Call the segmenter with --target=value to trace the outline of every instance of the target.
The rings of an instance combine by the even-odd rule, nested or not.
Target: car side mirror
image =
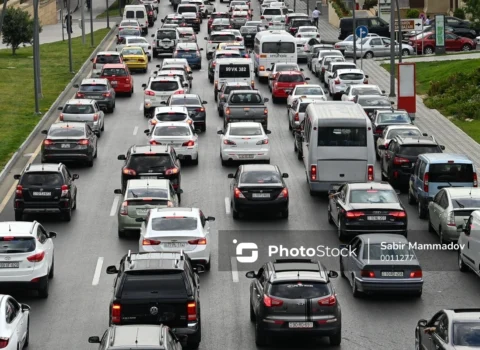
[[[72,180],[76,180],[79,179],[79,174],[73,174],[72,176]]]
[[[267,68],[266,71],[272,71],[271,68]]]
[[[208,104],[208,102],[206,101],[202,101],[202,104]]]
[[[122,190],[120,189],[115,189],[114,192],[114,194],[122,194]]]
[[[145,129],[144,132],[147,136],[148,135],[150,134],[150,130],[149,129]]]
[[[444,145],[440,145],[441,150],[445,150],[445,146]]]
[[[269,98],[264,98],[264,102],[266,103],[269,102]]]
[[[282,178],[288,178],[289,177],[288,173],[283,173],[282,176]]]
[[[308,81],[311,79],[308,77],[306,77],[305,80]]]
[[[204,273],[206,271],[205,266],[201,265],[197,265],[197,266],[193,268],[194,272],[196,272],[198,274]]]
[[[148,49],[151,49],[153,47],[149,46],[148,45]]]
[[[252,279],[256,278],[256,273],[254,271],[250,271],[248,272],[244,275],[248,278]]]
[[[216,220],[215,217],[209,216],[205,219],[208,221],[215,221]]]
[[[219,130],[218,129],[217,134],[222,135],[224,134],[224,131],[223,130]]]
[[[145,222],[146,221],[145,218],[136,218],[135,221],[141,223],[141,222]]]
[[[427,320],[423,319],[422,319],[418,321],[417,325],[420,327],[426,327],[428,322]]]
[[[21,304],[21,308],[23,312],[30,311],[31,309],[29,305],[25,304]]]
[[[13,176],[15,180],[19,180],[20,178],[20,174],[16,174]]]
[[[91,343],[97,343],[99,344],[101,342],[99,337],[97,336],[92,336],[88,338],[88,342]]]
[[[338,277],[338,273],[335,271],[329,271],[328,274],[329,278],[336,278]]]
[[[269,135],[267,134],[271,134],[271,130],[267,130],[266,129],[265,134]]]
[[[151,37],[155,37],[155,34],[152,34]]]
[[[385,90],[381,90],[382,94],[385,94],[387,92]]]
[[[380,150],[386,150],[386,146],[384,145],[379,145],[378,148]]]
[[[164,23],[165,21],[165,19],[161,19],[161,22]]]
[[[106,273],[109,274],[118,274],[119,271],[118,270],[116,267],[117,266],[111,265],[113,266],[108,266],[106,270]]]
[[[156,65],[157,68],[161,68],[161,65]]]
[[[289,91],[290,92],[286,92],[287,95],[291,95],[293,93]]]
[[[142,87],[145,89],[147,86],[147,84],[142,84]]]
[[[426,133],[421,134],[424,136],[428,136],[428,134]]]
[[[63,110],[63,107],[58,107],[58,110]]]
[[[55,238],[57,237],[57,233],[53,231],[49,231],[51,232],[48,232],[48,238]]]
[[[79,84],[74,84],[73,87],[75,88],[79,88]]]
[[[41,134],[43,134],[47,135],[48,134],[48,130],[43,130],[42,129]]]
[[[234,178],[234,174],[230,173],[229,175],[228,173],[228,178],[234,179],[232,178]]]

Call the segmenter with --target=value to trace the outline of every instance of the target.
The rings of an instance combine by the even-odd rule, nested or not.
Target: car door
[[[455,51],[460,50],[461,46],[462,46],[462,42],[459,37],[451,33],[445,33],[445,47],[447,51]]]
[[[418,198],[423,196],[427,196],[429,194],[424,193],[423,188],[424,190],[424,176],[426,168],[427,165],[425,161],[421,160],[419,165],[418,176],[415,177],[415,182],[414,193],[416,198],[418,199]]]
[[[429,206],[429,218],[432,226],[437,233],[438,231],[440,220],[440,216],[442,212],[442,208],[441,206],[442,200],[446,195],[444,190],[442,190],[437,193],[432,202]]]
[[[178,197],[177,193],[173,188],[172,184],[170,182],[169,184],[169,189],[170,195],[171,193],[173,207],[178,207],[179,205]]]
[[[389,56],[391,51],[391,40],[388,38],[381,38],[384,47],[383,50],[383,56]],[[395,43],[395,54],[398,55],[399,49],[399,45]]]
[[[461,251],[464,257],[463,262],[465,263],[476,271],[477,271],[475,265],[476,256],[478,253],[474,248],[475,244],[472,243],[474,238],[472,236],[472,232],[473,216],[471,215],[465,224],[463,233],[461,233],[462,237],[462,241],[461,243],[465,245]]]
[[[5,306],[6,324],[6,328],[11,332],[11,336],[9,340],[12,344],[16,344],[22,341],[23,333],[22,335],[22,330],[24,327],[24,322],[28,322],[23,319],[21,309],[18,303],[17,304],[10,296],[6,301]]]
[[[348,271],[347,277],[353,285],[355,280],[355,276],[360,276],[360,271],[363,267],[363,263],[361,259],[361,251],[363,244],[360,238],[356,240],[352,240],[351,249],[352,252],[356,252],[356,254],[349,254],[347,271]]]
[[[342,195],[342,191],[345,186],[346,188],[346,185],[342,185],[335,194],[330,195],[329,197],[329,201],[331,216],[336,224],[338,225],[338,221],[339,205],[338,201],[340,200],[340,196]]]
[[[446,348],[437,347],[435,339],[439,337],[438,333],[440,324],[444,318],[448,320],[446,314],[442,312],[439,312],[428,322],[426,328],[434,327],[436,331],[430,332],[425,332],[424,329],[419,329],[420,333],[419,336],[421,340],[420,343],[420,350],[435,350],[444,349]]]
[[[341,98],[342,101],[348,101],[348,97],[351,92],[351,88],[349,85],[345,91]],[[337,70],[331,80],[330,78],[331,84],[333,84],[335,79],[336,79],[337,75]]]
[[[234,198],[233,196],[234,192],[234,188],[238,185],[238,182],[240,174],[240,168],[237,168],[236,173],[235,171],[234,177],[231,182],[230,185],[230,192],[231,200],[232,202]]]
[[[266,268],[265,266],[258,270],[257,274],[258,278],[257,278],[252,282],[251,287],[251,304],[256,314],[258,313],[258,309],[261,302],[262,302],[265,291],[264,290],[267,278],[266,272]]]
[[[383,43],[381,38],[372,38],[367,45],[363,48],[363,52],[372,51],[374,54],[374,56],[385,56],[386,51],[384,43]]]

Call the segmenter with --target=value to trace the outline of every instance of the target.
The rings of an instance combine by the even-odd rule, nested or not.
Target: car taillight
[[[1,337],[0,340],[0,349],[2,348],[6,348],[8,346],[9,342],[9,338],[3,337]]]
[[[110,97],[111,95],[111,93],[109,92],[105,93],[103,93],[102,96],[106,97]]]
[[[372,165],[368,165],[367,171],[368,177],[368,181],[373,181],[374,179],[374,166]]]
[[[60,113],[59,118],[60,121],[64,121],[64,117],[63,113]]]
[[[237,198],[245,198],[245,197],[242,192],[241,192],[239,188],[236,187],[234,190],[234,197]]]
[[[215,68],[216,64],[216,62],[213,62],[212,64],[212,68]]]
[[[205,110],[205,108],[201,107],[202,108],[198,108],[197,107],[196,112],[204,112]]]
[[[337,304],[336,296],[335,295],[331,295],[325,298],[321,298],[323,299],[318,300],[318,304],[321,306],[333,306]]]
[[[406,212],[404,211],[393,211],[388,213],[390,214],[388,215],[398,218],[405,218],[406,216]]]
[[[283,198],[287,198],[288,196],[288,189],[286,188],[284,188],[278,196],[277,199]]]
[[[317,177],[317,166],[315,165],[311,165],[310,172],[310,178],[312,181],[316,181]]]
[[[85,94],[78,92],[76,94],[76,98],[77,98],[81,99],[85,97]]]
[[[257,145],[268,144],[269,142],[269,140],[268,139],[264,139],[259,141],[255,144]]]
[[[453,211],[451,211],[448,216],[448,218],[447,225],[449,226],[456,227],[456,225],[455,216]]]
[[[113,304],[112,307],[111,321],[115,324],[119,324],[121,321],[121,305],[119,304]]]
[[[187,317],[188,321],[195,321],[197,320],[196,307],[196,302],[189,302],[187,305]]]
[[[294,121],[299,121],[299,113],[295,113],[294,117]]]
[[[266,108],[264,108],[264,113],[262,114],[267,115],[268,113],[268,109]]]
[[[153,12],[151,10],[148,14],[152,16],[153,16]]]
[[[174,94],[185,94],[185,92],[182,88],[181,90],[177,90]]]
[[[337,79],[334,81],[336,85],[339,85],[340,84],[340,80],[338,79]]]
[[[366,79],[364,79],[364,84],[368,84],[368,80]]]
[[[179,171],[179,169],[175,167],[173,168],[167,169],[165,173],[165,175],[173,175],[178,173]]]
[[[230,140],[225,140],[222,142],[226,145],[236,145],[236,143]]]
[[[136,171],[132,169],[126,168],[124,168],[122,172],[123,172],[123,174],[131,176],[136,176]]]
[[[423,273],[422,270],[417,270],[410,273],[410,278],[421,278],[423,277]]]
[[[87,145],[89,144],[89,140],[88,139],[85,139],[78,141],[78,144],[81,145]]]
[[[410,163],[410,160],[406,159],[407,158],[398,157],[394,157],[393,164],[397,165],[401,165],[406,163]]]
[[[478,187],[478,183],[477,174],[475,171],[473,174],[473,187]]]
[[[275,89],[278,88],[278,83],[276,82],[275,81],[274,86]]]
[[[225,114],[230,115],[231,111],[229,107],[227,107],[225,111]]]
[[[44,141],[44,145],[46,146],[50,146],[54,144],[54,143],[53,141],[49,139],[45,139]]]
[[[21,185],[17,185],[16,191],[15,192],[16,198],[22,198],[23,196],[23,187]]]
[[[264,295],[264,297],[263,301],[265,306],[268,307],[274,307],[281,306],[283,305],[283,301],[278,299],[276,299],[266,295]]]
[[[161,241],[157,240],[147,239],[143,239],[142,241],[142,245],[146,246],[151,245],[160,245],[161,243]]]
[[[69,186],[67,185],[62,185],[61,188],[61,197],[67,197],[69,194]]]
[[[42,251],[42,252],[32,255],[28,257],[27,258],[28,261],[33,262],[40,262],[44,259],[45,255],[45,251]]]
[[[424,174],[424,187],[423,185],[424,192],[428,193],[429,191],[429,174],[428,172]]]
[[[383,129],[380,127],[376,127],[375,131],[374,132],[375,134],[380,135],[383,133]],[[356,102],[355,100],[354,102]]]
[[[195,141],[191,140],[187,142],[185,142],[181,145],[183,146],[188,147],[193,147],[195,145]]]
[[[145,90],[145,95],[151,96],[155,96],[155,93],[153,91],[149,90]]]
[[[201,239],[190,240],[189,239],[188,244],[193,245],[206,245],[207,243],[207,242],[206,238],[199,238]]]
[[[385,142],[384,147],[385,145],[386,150],[388,148],[389,144],[389,142]]]
[[[161,143],[157,143],[155,140],[151,140],[149,141],[150,145],[157,145]]]
[[[365,270],[361,270],[361,274],[360,272],[361,277],[374,278],[375,276],[375,272],[373,271]]]
[[[299,33],[297,36],[297,38],[301,38],[302,37]]]
[[[260,19],[265,19],[265,17],[263,16],[261,16]]]
[[[346,214],[345,214],[347,218],[356,218],[361,217],[365,215],[363,212],[357,211],[347,211]]]
[[[93,120],[96,121],[98,121],[99,117],[99,115],[98,114],[94,114],[93,116]]]
[[[120,211],[120,215],[124,216],[128,215],[128,201],[124,201],[121,206]]]

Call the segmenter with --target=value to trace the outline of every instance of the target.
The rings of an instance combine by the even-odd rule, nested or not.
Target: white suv
[[[151,116],[153,112],[156,107],[163,107],[162,102],[167,101],[169,97],[173,94],[181,94],[185,93],[185,89],[189,87],[189,83],[187,82],[182,83],[178,77],[166,77],[163,76],[159,77],[150,77],[148,83],[141,86],[145,89],[144,96],[144,117]]]
[[[35,221],[31,222],[17,221],[12,222],[0,222],[0,286],[10,287],[20,287],[37,290],[40,298],[47,298],[49,293],[49,279],[53,278],[54,272],[54,247],[52,239],[58,235],[54,232],[47,232],[39,222]]]

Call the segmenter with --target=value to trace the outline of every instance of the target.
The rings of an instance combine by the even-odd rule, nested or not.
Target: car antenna
[[[135,340],[135,344],[138,344],[138,338],[139,328],[137,328],[136,339]]]
[[[9,223],[9,232],[11,232],[11,225]]]

